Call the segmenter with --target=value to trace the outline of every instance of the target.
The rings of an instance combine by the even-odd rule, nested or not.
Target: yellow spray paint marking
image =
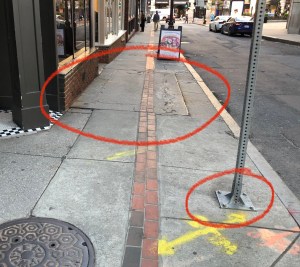
[[[231,255],[235,253],[237,249],[237,245],[233,244],[219,232],[224,229],[219,229],[211,227],[204,226],[194,221],[188,222],[188,224],[193,227],[199,229],[195,231],[190,231],[183,235],[169,242],[165,239],[159,240],[158,247],[158,255],[173,255],[175,252],[175,246],[179,246],[192,241],[197,238],[201,236],[209,235],[208,242],[216,246],[221,247],[226,254]],[[246,221],[246,216],[243,214],[234,213],[229,215],[227,220],[223,223],[241,223]],[[208,221],[207,217],[201,216],[196,217],[203,221]]]
[[[106,158],[106,160],[115,160],[125,157],[127,157],[135,155],[135,150],[130,150],[128,151],[118,152]]]

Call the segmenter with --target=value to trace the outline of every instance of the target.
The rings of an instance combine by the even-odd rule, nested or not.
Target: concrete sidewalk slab
[[[115,69],[111,65],[109,69],[105,68],[102,72],[81,95],[72,105],[72,107],[81,108],[100,109],[123,110],[138,111],[142,92],[144,75],[143,71],[138,71]],[[133,83],[129,83],[123,82],[128,79],[135,82]],[[115,78],[117,74],[118,79]],[[145,63],[142,64],[145,66]]]
[[[52,157],[58,157],[60,158],[66,155],[72,147],[78,136],[78,135],[65,130],[57,126],[53,126],[50,131],[43,131],[36,135],[28,135],[20,137],[12,138],[0,142],[0,152],[5,152],[21,154],[34,155],[38,155]],[[71,112],[65,114],[60,120],[61,122],[81,130],[83,129],[90,115],[85,113],[75,113]]]
[[[226,209],[220,209],[218,201],[215,192],[218,190],[230,192],[233,179],[233,175],[227,175],[204,184],[193,192],[190,199],[189,204],[190,211],[194,214],[204,216],[210,221],[223,223],[230,214],[235,213],[243,214],[247,220],[259,215],[268,205],[270,201],[271,195],[270,189],[260,181],[245,176],[243,182],[243,192],[247,193],[251,199],[258,212],[244,211],[237,211]],[[200,170],[181,168],[167,167],[161,166],[159,172],[160,176],[161,216],[168,218],[175,218],[180,220],[189,218],[186,213],[185,206],[185,198],[188,191],[196,182],[206,177],[215,173],[204,169]],[[275,202],[270,212],[266,217],[251,226],[269,228],[280,230],[300,231],[295,221],[290,217],[288,212],[279,199],[275,197]],[[253,173],[259,173],[254,168]],[[163,231],[160,235],[164,236]]]
[[[161,223],[161,230],[164,235],[162,240],[166,240],[165,249],[169,248],[169,252],[174,254],[161,256],[161,266],[167,267],[171,266],[190,267],[211,266],[209,267],[230,266],[242,266],[251,267],[255,266],[266,267],[272,266],[273,262],[279,257],[290,244],[297,235],[296,233],[274,230],[271,232],[274,236],[273,240],[280,239],[280,236],[286,236],[283,243],[279,246],[271,242],[265,242],[259,238],[259,234],[255,228],[249,227],[241,229],[228,229],[218,230],[212,229],[208,230],[204,227],[194,228],[188,224],[192,221],[180,220],[175,220],[171,218],[162,218]],[[297,257],[291,255],[290,260],[285,261],[291,265],[280,265],[297,267]],[[270,232],[261,232],[267,234]]]
[[[94,110],[92,115],[83,131],[110,138],[114,138],[120,140],[128,140],[135,141],[137,137],[137,127],[139,115],[137,112],[120,111],[112,110]],[[76,158],[100,160],[118,161],[127,162],[134,162],[135,158],[135,147],[129,146],[123,146],[115,144],[97,141],[86,137],[79,137],[76,143],[68,155],[68,158]]]
[[[229,130],[225,124],[220,122],[215,122],[209,126],[209,128],[204,130],[200,133],[183,142],[176,143],[171,145],[161,147],[159,150],[160,165],[169,166],[217,171],[221,171],[227,169],[234,168],[236,159],[237,147],[238,144],[236,139],[231,136]],[[182,117],[174,117],[158,116],[158,139],[168,139],[183,135],[197,128],[204,122],[197,119]],[[248,162],[246,167],[255,168],[252,162]]]
[[[286,27],[287,23],[286,21],[282,22],[275,22],[269,21],[268,23],[264,23],[263,30],[263,39],[275,42],[285,43],[287,44],[300,46],[300,35],[298,34],[288,34],[287,29]]]
[[[30,216],[32,210],[60,166],[61,162],[60,158],[47,157],[43,156],[35,156],[10,153],[0,153],[0,186],[1,190],[0,213],[0,223],[12,220]]]
[[[62,165],[33,211],[33,215],[60,219],[75,225],[88,235],[94,245],[96,256],[96,266],[119,267],[122,261],[128,222],[128,215],[132,182],[133,164],[129,163],[104,162],[89,160],[84,160],[66,159]]]
[[[299,235],[294,239],[295,241],[295,243],[289,248],[283,256],[278,259],[278,262],[276,262],[276,266],[278,267],[282,267],[289,266],[296,267],[300,265],[300,257],[298,256],[300,249],[300,235]]]

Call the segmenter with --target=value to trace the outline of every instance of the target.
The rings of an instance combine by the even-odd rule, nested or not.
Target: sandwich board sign
[[[181,41],[182,35],[182,27],[180,26],[176,29],[166,29],[163,24],[163,26],[161,27],[159,39],[158,53],[158,57],[159,59],[178,58],[180,57]]]

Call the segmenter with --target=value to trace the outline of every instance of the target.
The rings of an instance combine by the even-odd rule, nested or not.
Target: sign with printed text
[[[196,6],[204,7],[205,5],[204,0],[196,0]]]
[[[158,57],[161,58],[178,58],[180,57],[181,39],[181,35],[182,31],[180,26],[179,29],[161,29],[159,42],[159,46]],[[165,50],[164,48],[171,49],[169,50]]]
[[[232,1],[231,12],[230,16],[234,17],[241,16],[242,14],[244,5],[244,1]]]

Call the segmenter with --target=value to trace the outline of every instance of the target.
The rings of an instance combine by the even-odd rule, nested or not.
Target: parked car
[[[231,16],[216,16],[214,20],[209,23],[209,29],[210,31],[214,31],[216,32],[220,31],[222,26],[230,17]]]
[[[253,24],[253,18],[249,16],[242,16],[238,17],[232,17],[225,23],[223,25],[221,29],[221,33],[223,34],[227,34],[231,36],[236,34],[240,34],[242,35],[247,34],[251,36],[252,36]]]

